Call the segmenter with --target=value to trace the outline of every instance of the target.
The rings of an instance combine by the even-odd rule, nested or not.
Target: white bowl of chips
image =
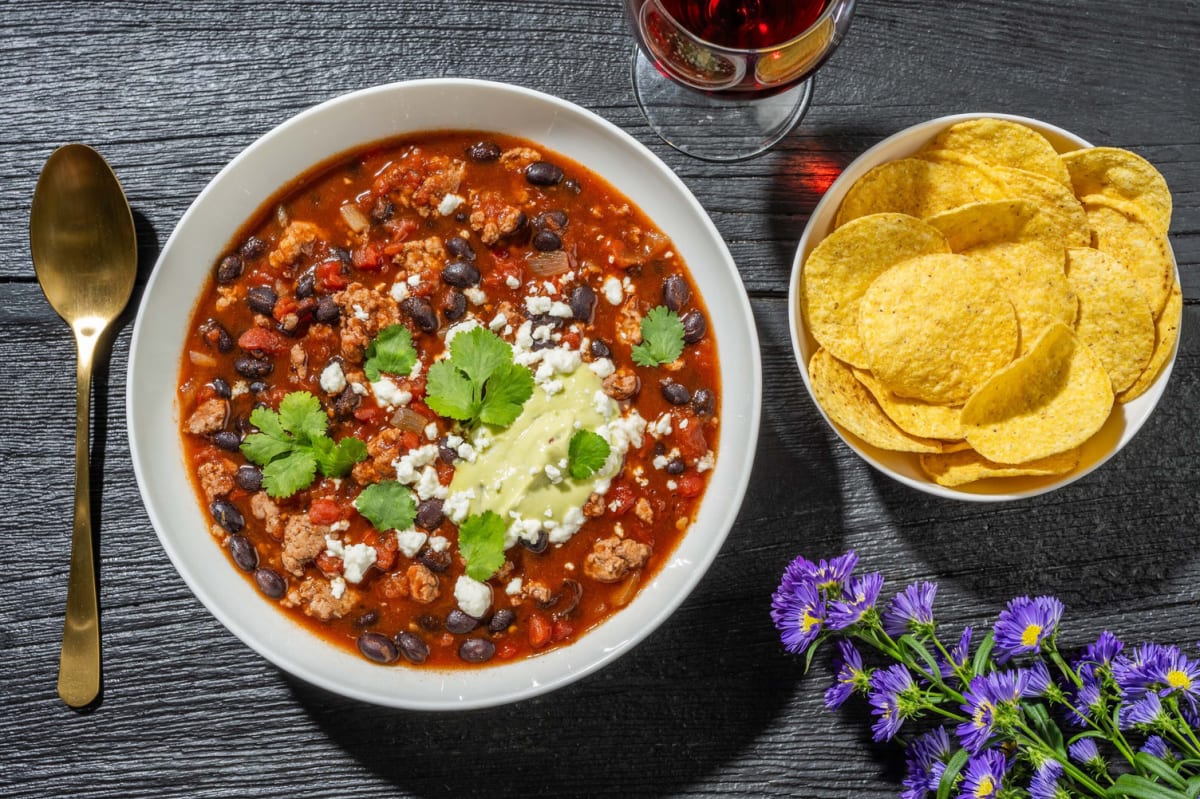
[[[1039,495],[1082,478],[1117,453],[1145,423],[1163,393],[1174,362],[1182,307],[1177,266],[1167,238],[1172,198],[1161,175],[1139,155],[1090,143],[1067,131],[1034,119],[1002,114],[959,114],[917,124],[884,140],[850,164],[815,208],[797,248],[789,294],[789,319],[793,348],[806,386],[825,419],[849,447],[876,469],[909,486],[942,497],[974,501],[1012,500]]]

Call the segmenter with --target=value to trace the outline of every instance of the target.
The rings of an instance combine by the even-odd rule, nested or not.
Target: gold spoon
[[[97,343],[128,302],[136,276],[136,235],[131,211],[123,191],[111,168],[96,151],[82,144],[69,144],[54,151],[44,166],[33,197],[30,222],[31,249],[37,278],[50,304],[74,331],[77,353],[77,401],[75,497],[71,560],[58,683],[58,695],[71,707],[82,707],[93,701],[100,691],[100,651],[97,596],[93,558],[89,480],[89,431],[92,372]]]

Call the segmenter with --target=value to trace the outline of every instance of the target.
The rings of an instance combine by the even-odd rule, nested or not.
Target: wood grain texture
[[[6,97],[0,168],[0,475],[0,528],[9,547],[0,581],[0,790],[4,796],[575,796],[882,797],[895,795],[903,763],[896,749],[870,744],[864,710],[834,716],[820,709],[826,677],[782,653],[765,611],[778,574],[797,552],[824,557],[853,546],[894,584],[935,578],[944,623],[987,625],[1005,598],[1022,593],[1053,592],[1068,604],[1066,646],[1079,645],[1105,627],[1127,637],[1189,644],[1199,638],[1200,561],[1195,554],[1200,478],[1200,336],[1200,64],[1190,51],[1200,35],[1200,3],[1188,0],[1140,5],[1117,0],[954,2],[862,0],[849,39],[821,73],[813,108],[803,127],[768,157],[720,168],[689,160],[655,141],[637,113],[627,81],[629,47],[618,0],[576,0],[567,14],[552,4],[458,0],[72,3],[67,0],[27,0],[0,10],[0,85]],[[191,200],[223,165],[253,139],[301,109],[345,91],[392,80],[438,75],[498,78],[555,93],[601,113],[645,142],[684,178],[727,238],[753,297],[765,368],[764,418],[751,489],[725,551],[680,611],[636,650],[604,671],[552,695],[507,708],[442,716],[377,709],[335,697],[284,676],[226,632],[186,589],[164,556],[139,499],[127,449],[123,385],[133,311],[127,312],[96,385],[93,474],[104,644],[104,702],[84,714],[66,709],[53,692],[67,572],[73,408],[70,336],[35,287],[26,244],[29,201],[40,165],[55,145],[77,139],[96,145],[112,161],[136,208],[143,284],[159,248]],[[946,502],[911,491],[871,471],[827,430],[804,391],[788,342],[785,296],[795,243],[823,188],[862,150],[899,128],[936,115],[979,109],[1029,114],[1145,155],[1161,168],[1176,193],[1172,238],[1187,298],[1183,339],[1171,383],[1155,415],[1129,446],[1102,470],[1053,495],[997,507]]]

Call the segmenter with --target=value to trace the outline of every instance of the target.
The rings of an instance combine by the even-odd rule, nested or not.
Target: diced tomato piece
[[[418,224],[414,221],[410,219],[405,219],[397,223],[389,223],[388,227],[391,233],[390,242],[382,248],[382,252],[386,255],[391,256],[400,253],[404,248],[404,243],[412,233],[418,229]]]
[[[341,511],[339,505],[334,501],[327,499],[316,499],[311,504],[309,510],[309,515],[310,519],[314,524],[325,525],[331,525],[341,519]]]
[[[295,313],[299,310],[301,305],[299,300],[294,297],[283,297],[277,301],[272,314],[276,321],[282,321],[290,314]]]
[[[564,619],[557,619],[553,621],[552,630],[552,641],[559,642],[573,635],[574,631],[573,625],[568,621]]]
[[[674,430],[674,439],[682,457],[688,460],[694,460],[703,456],[709,450],[703,430],[703,424],[699,418],[691,414],[686,414],[676,418],[673,424]],[[680,419],[687,419],[687,428],[680,429]]]
[[[535,649],[540,649],[546,646],[551,642],[553,634],[553,627],[544,615],[536,612],[530,615],[528,623],[528,639],[531,646]]]
[[[387,411],[376,406],[361,406],[355,410],[354,413],[355,418],[364,423],[375,424],[382,421]]]
[[[315,562],[318,568],[325,574],[341,574],[343,570],[344,566],[342,559],[328,554],[324,549],[315,557]]]
[[[420,440],[417,434],[410,430],[406,430],[401,433],[400,441],[405,450],[415,449],[419,446]]]
[[[629,485],[622,483],[618,483],[612,487],[606,498],[607,500],[607,508],[610,514],[616,516],[620,516],[627,512],[633,505],[638,497],[636,493]]]
[[[439,459],[435,464],[440,485],[447,486],[451,483],[455,472],[454,467],[444,462]]]
[[[510,659],[516,656],[519,652],[519,648],[517,644],[511,640],[503,640],[496,646],[496,656],[501,659]]]
[[[332,260],[320,264],[315,271],[316,280],[326,292],[338,291],[347,287],[349,281],[342,273],[342,265],[340,261]]]
[[[426,378],[423,376],[417,378],[408,380],[406,388],[412,395],[413,399],[423,399],[426,392]],[[427,407],[422,406],[421,408],[415,410],[425,416],[430,417],[435,415],[429,412]]]
[[[352,251],[352,262],[355,267],[361,270],[368,271],[377,270],[383,266],[383,260],[379,247],[374,244],[367,244]]]
[[[238,345],[245,351],[259,351],[267,354],[276,355],[288,349],[288,343],[284,337],[272,330],[261,327],[255,326],[249,328],[238,337]]]
[[[375,567],[386,572],[394,566],[398,551],[398,544],[394,535],[389,535],[382,538],[376,531],[372,530],[365,535],[363,543],[374,548],[376,555]]]
[[[482,280],[483,289],[490,291],[496,291],[501,289],[510,290],[507,285],[508,278],[515,278],[518,282],[523,282],[521,269],[519,265],[510,262],[500,264],[489,270]],[[504,250],[504,257],[507,258],[507,250]],[[494,256],[497,251],[493,251]]]
[[[693,473],[688,473],[679,477],[677,481],[677,493],[681,496],[690,498],[698,496],[703,492],[704,486],[704,479],[697,474]]]
[[[409,408],[423,416],[429,419],[433,419],[436,415],[432,411],[421,399],[417,399],[414,392],[414,399],[411,400],[409,404]]]
[[[562,334],[561,345],[573,349],[578,349],[580,345],[582,338],[580,333],[576,331],[569,331]]]

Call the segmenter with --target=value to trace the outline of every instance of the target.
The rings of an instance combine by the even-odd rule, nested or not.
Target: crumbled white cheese
[[[475,493],[473,489],[454,493],[446,497],[443,506],[443,512],[453,523],[458,524],[465,520],[469,512],[471,500],[475,499]]]
[[[666,483],[667,489],[673,492],[678,488],[678,483],[674,480],[668,480]]]
[[[412,400],[412,393],[400,388],[397,384],[387,377],[381,377],[379,381],[371,382],[371,387],[378,403],[382,406],[392,407],[405,406]]]
[[[505,278],[505,283],[508,288],[514,290],[519,288],[521,284],[519,279],[514,276],[510,275]]]
[[[368,322],[371,318],[369,313],[364,310],[360,305],[354,304],[352,308],[354,316],[359,320],[363,322]]]
[[[238,380],[232,385],[230,391],[230,398],[234,399],[249,392],[249,387],[246,381],[242,380]]]
[[[541,325],[534,329],[531,334],[531,338],[535,341],[544,342],[549,341],[553,332],[553,328],[548,325]]]
[[[547,478],[553,484],[557,484],[563,481],[563,473],[558,467],[552,464],[546,464],[544,468],[544,472]]]
[[[412,274],[407,279],[407,283],[410,287],[414,288],[418,287],[422,283],[422,279],[420,274]]]
[[[612,360],[607,358],[599,358],[589,363],[589,367],[594,374],[602,380],[612,375],[615,371],[615,366]]]
[[[555,529],[550,529],[549,538],[549,543],[562,543],[571,538],[581,527],[586,519],[580,508],[572,507],[567,510],[561,524]]]
[[[438,212],[443,216],[447,216],[455,212],[465,200],[462,196],[452,193],[447,193],[438,205]]]
[[[466,332],[480,326],[477,320],[473,318],[467,318],[449,328],[446,332],[444,341],[446,354],[449,355],[451,343],[458,334]]]
[[[350,386],[353,392],[357,395],[361,396],[365,396],[368,392],[368,388],[359,382],[351,382]]]
[[[519,596],[521,592],[523,583],[522,578],[519,577],[511,579],[506,586],[505,593],[509,596]]]
[[[346,589],[346,580],[340,576],[336,576],[330,579],[330,590],[333,598],[339,600],[344,596]]]
[[[330,530],[333,532],[346,532],[350,527],[350,521],[342,519],[344,520],[339,520],[330,525]]]
[[[486,614],[492,603],[492,588],[487,584],[473,579],[465,575],[461,575],[455,583],[454,595],[460,609],[466,614],[475,618],[481,618]]]
[[[508,322],[506,314],[500,312],[493,318],[489,324],[489,328],[494,332],[497,332],[506,327]]]
[[[551,316],[565,319],[573,317],[573,312],[568,304],[556,301],[551,304],[548,312]]]
[[[659,455],[653,458],[652,464],[654,468],[660,470],[665,469],[669,462],[668,458],[664,455]]]
[[[477,458],[477,453],[474,446],[467,442],[462,442],[456,449],[456,453],[459,458],[469,463],[474,463]]]
[[[330,394],[338,394],[346,388],[347,384],[344,372],[341,365],[338,361],[330,361],[320,375],[320,385],[323,390]]]
[[[624,297],[624,292],[620,281],[615,277],[611,276],[606,279],[602,285],[602,292],[607,302],[614,306],[620,305]]]
[[[413,529],[409,529],[402,531],[397,531],[396,538],[399,550],[406,556],[410,558],[414,557],[425,543],[427,539],[427,534]]]
[[[422,501],[437,498],[444,499],[448,492],[447,488],[441,485],[436,468],[426,465],[419,479],[414,486],[414,490]]]
[[[547,296],[529,296],[525,298],[525,304],[527,312],[531,315],[543,315],[549,313],[553,304],[553,300]]]
[[[438,428],[436,423],[430,422],[424,429],[424,434],[427,440],[434,441],[438,438]]]
[[[375,549],[367,544],[359,543],[345,548],[342,558],[344,563],[343,574],[344,578],[347,582],[356,584],[360,582],[368,569],[376,562],[377,554]]]
[[[481,305],[487,301],[487,294],[482,289],[473,286],[463,290],[463,294],[472,305]]]
[[[409,288],[405,282],[398,280],[391,286],[390,294],[398,303],[409,297]]]
[[[702,473],[708,471],[714,468],[715,461],[715,457],[713,452],[710,450],[696,462],[696,471]]]
[[[656,420],[647,426],[646,431],[655,437],[660,438],[671,434],[673,430],[672,425],[672,417],[670,413],[662,413]]]

